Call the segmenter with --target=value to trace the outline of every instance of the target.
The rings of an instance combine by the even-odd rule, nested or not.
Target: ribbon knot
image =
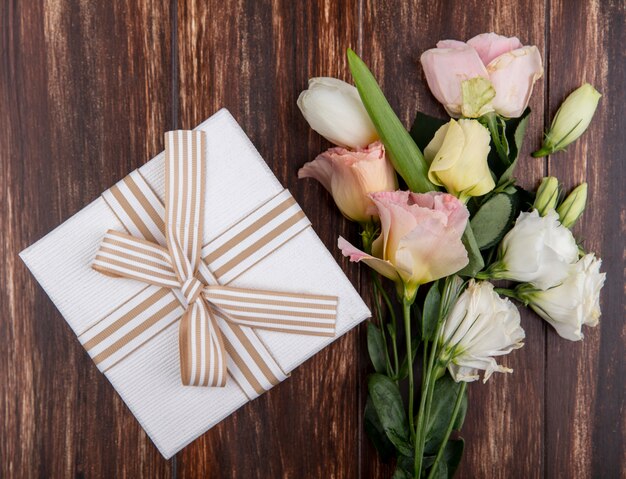
[[[123,222],[130,234],[109,230],[103,240],[92,267],[103,274],[134,279],[162,288],[151,292],[149,297],[136,300],[136,306],[112,313],[110,325],[99,326],[85,338],[85,345],[96,361],[105,361],[114,351],[112,346],[128,343],[124,336],[103,350],[107,334],[116,335],[118,330],[128,330],[121,321],[137,322],[136,328],[126,334],[133,338],[182,306],[179,327],[179,348],[181,376],[184,385],[209,386],[225,386],[228,371],[250,397],[254,397],[286,377],[252,329],[261,329],[299,334],[333,336],[337,302],[336,297],[244,289],[220,285],[218,278],[224,278],[224,267],[237,268],[248,254],[264,251],[269,254],[268,244],[280,244],[282,234],[305,217],[291,196],[281,194],[273,207],[258,208],[258,218],[248,217],[241,222],[254,221],[244,226],[235,225],[230,239],[214,252],[202,252],[205,195],[206,139],[203,131],[173,131],[165,134],[165,208],[140,178],[128,180],[132,174],[109,191],[110,203],[122,205],[118,217],[131,218],[130,222]],[[261,238],[244,247],[238,241],[245,243],[249,237]],[[226,263],[217,259],[218,253],[230,257]],[[127,205],[145,203],[139,211]],[[169,298],[171,293],[177,298],[174,305]],[[215,274],[208,265],[217,267]],[[128,191],[129,198],[119,192]],[[226,253],[228,247],[236,252]],[[127,227],[138,223],[144,226]]]
[[[201,297],[201,294],[204,287],[204,283],[195,277],[191,277],[186,281],[182,284],[181,291],[187,302],[189,306],[197,300],[197,299]]]

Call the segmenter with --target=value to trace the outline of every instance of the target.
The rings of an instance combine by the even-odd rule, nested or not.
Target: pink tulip
[[[344,255],[354,262],[363,261],[381,274],[403,285],[405,294],[409,298],[414,295],[419,285],[453,274],[468,264],[468,254],[461,240],[470,214],[465,205],[452,195],[438,192],[419,194],[405,191],[375,193],[370,195],[376,206],[381,220],[381,235],[373,242],[372,256],[356,248],[340,236],[338,245]]]
[[[543,75],[543,69],[541,56],[536,46],[523,46],[515,36],[510,38],[491,33],[485,33],[470,39],[466,43],[454,40],[445,40],[438,43],[436,48],[428,50],[422,54],[421,61],[429,87],[434,96],[441,102],[451,116],[478,116],[487,111],[494,111],[505,117],[519,117],[527,107],[535,81]],[[478,77],[488,79],[494,90],[490,95],[480,92],[485,104],[481,109],[473,108],[468,111],[468,107],[475,99],[463,98],[463,82]]]
[[[342,214],[352,221],[365,222],[378,217],[374,204],[368,195],[373,192],[395,190],[398,186],[395,172],[393,167],[386,157],[384,147],[380,141],[371,144],[366,148],[352,151],[339,147],[332,148],[321,154],[314,160],[305,164],[298,172],[298,178],[315,178],[331,193]]]

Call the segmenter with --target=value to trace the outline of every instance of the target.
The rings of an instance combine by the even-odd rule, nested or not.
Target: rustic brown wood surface
[[[468,444],[458,477],[503,478],[603,478],[626,477],[626,451],[624,443],[624,272],[626,124],[626,5],[623,0],[585,2],[566,0],[375,1],[211,0],[168,1],[0,0],[0,225],[0,473],[0,477],[134,477],[330,478],[391,477],[392,465],[380,463],[363,430],[364,380],[369,371],[363,327],[354,330],[296,370],[287,381],[241,409],[169,461],[163,459],[106,380],[97,370],[66,324],[16,254],[86,205],[105,189],[163,149],[162,132],[174,128],[189,128],[226,106],[245,129],[278,178],[296,196],[321,237],[357,287],[367,294],[366,277],[340,257],[334,244],[338,233],[357,240],[357,230],[340,217],[327,194],[313,181],[296,181],[297,168],[328,146],[303,120],[294,102],[310,76],[326,75],[349,79],[344,52],[350,45],[369,63],[401,119],[409,125],[418,107],[431,114],[444,114],[427,89],[417,61],[421,52],[443,38],[467,38],[487,30],[520,37],[524,43],[537,44],[545,59],[545,76],[537,85],[530,105],[534,110],[518,175],[528,187],[546,174],[556,175],[568,188],[586,179],[590,187],[590,206],[577,230],[586,248],[600,253],[609,278],[602,297],[603,315],[599,328],[586,330],[585,340],[575,344],[562,340],[531,313],[523,316],[527,345],[506,359],[516,373],[469,386],[470,410],[463,432]],[[563,97],[583,81],[591,81],[604,95],[590,131],[576,145],[546,161],[528,158]]]

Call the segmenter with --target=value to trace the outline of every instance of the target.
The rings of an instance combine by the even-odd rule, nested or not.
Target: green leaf
[[[432,285],[426,296],[423,307],[422,326],[422,335],[423,341],[427,341],[433,339],[439,317],[439,313],[441,301],[441,294],[439,288],[439,281],[435,281]]]
[[[436,190],[436,187],[428,180],[428,167],[421,152],[389,104],[374,77],[366,65],[353,50],[348,49],[347,54],[349,66],[353,76],[355,84],[365,107],[386,149],[388,155],[394,167],[398,173],[405,181],[410,190],[417,192],[424,192]]]
[[[461,461],[464,448],[464,440],[460,438],[456,440],[449,440],[445,447],[443,455],[437,467],[434,477],[438,479],[452,479]],[[434,463],[435,455],[426,455],[423,460],[423,467],[426,469],[430,469]]]
[[[368,396],[364,412],[364,428],[368,436],[379,453],[383,461],[386,461],[395,455],[395,448],[386,435],[374,406],[371,398],[368,394]]]
[[[447,466],[447,476],[449,479],[453,478],[462,458],[464,449],[464,441],[461,437],[457,440],[449,440],[444,451],[444,455],[443,458]]]
[[[409,472],[401,465],[400,460],[399,460],[393,475],[391,479],[411,479],[413,478],[413,474]],[[405,458],[408,460],[412,462],[412,458]]]
[[[367,342],[369,355],[375,370],[380,373],[386,372],[386,366],[384,344],[384,340],[382,336],[381,331],[374,323],[368,321],[367,328]]]
[[[427,427],[426,441],[424,450],[426,454],[436,454],[443,439],[453,411],[461,385],[457,383],[447,374],[436,381],[433,396],[431,413]],[[465,394],[458,414],[453,427],[454,431],[460,429],[463,423],[467,409],[467,394]]]
[[[430,142],[439,128],[448,122],[446,120],[430,116],[418,111],[410,132],[411,137],[413,138],[417,146],[423,151]]]
[[[498,182],[498,185],[503,184],[511,179],[515,170],[523,142],[531,111],[528,107],[524,112],[520,118],[508,120],[506,123],[507,136],[512,135],[508,139],[510,147],[509,159],[510,164],[502,174]]]
[[[470,222],[469,221],[461,239],[468,253],[469,263],[461,270],[457,274],[461,276],[466,276],[473,277],[484,268],[484,262],[474,235]]]
[[[479,249],[483,250],[491,247],[497,244],[508,231],[515,217],[516,210],[511,196],[503,193],[499,193],[488,199],[480,208],[471,220],[471,227],[474,232],[476,243]]]
[[[399,453],[411,457],[413,454],[413,449],[410,444],[409,435],[409,429],[406,415],[398,386],[393,380],[386,376],[378,373],[370,375],[368,382],[368,389],[375,409],[378,415],[382,427],[389,440],[394,444]]]
[[[445,463],[442,459],[440,461],[434,475],[433,476],[434,479],[448,479],[449,475],[449,474],[446,462]]]
[[[414,459],[413,457],[399,456],[397,460],[396,467],[392,479],[413,479]]]

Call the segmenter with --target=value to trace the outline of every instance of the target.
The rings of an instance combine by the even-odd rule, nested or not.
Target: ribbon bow
[[[181,377],[184,385],[225,387],[228,369],[236,377],[247,376],[257,394],[268,388],[259,375],[273,383],[280,381],[284,376],[251,328],[302,334],[334,336],[337,297],[286,293],[238,288],[218,284],[218,277],[203,259],[212,264],[202,245],[205,196],[206,136],[203,131],[172,131],[165,134],[165,221],[159,221],[158,199],[145,200],[151,193],[137,181],[130,180],[123,184],[130,193],[126,196],[119,194],[119,188],[110,193],[125,215],[138,218],[123,224],[149,224],[153,227],[137,227],[136,235],[110,230],[106,233],[92,266],[95,270],[111,276],[131,278],[158,287],[147,299],[128,305],[123,326],[116,316],[87,339],[85,346],[89,351],[95,340],[102,342],[104,336],[118,334],[130,321],[127,316],[138,318],[143,314],[147,319],[139,321],[133,331],[149,326],[167,315],[176,315],[183,308],[179,329],[179,348]],[[231,248],[237,248],[237,242],[255,235],[261,226],[271,231],[263,237],[277,236],[291,220],[277,222],[274,215],[258,213],[257,221],[237,230],[230,242]],[[287,194],[286,199],[271,211],[284,211],[298,204]],[[176,296],[179,304],[163,302],[169,292]],[[258,240],[246,249],[263,249],[266,244]],[[144,203],[140,213],[129,204],[134,202]],[[160,314],[149,313],[160,308]],[[116,342],[126,344],[123,337]],[[149,220],[140,222],[142,215]]]

